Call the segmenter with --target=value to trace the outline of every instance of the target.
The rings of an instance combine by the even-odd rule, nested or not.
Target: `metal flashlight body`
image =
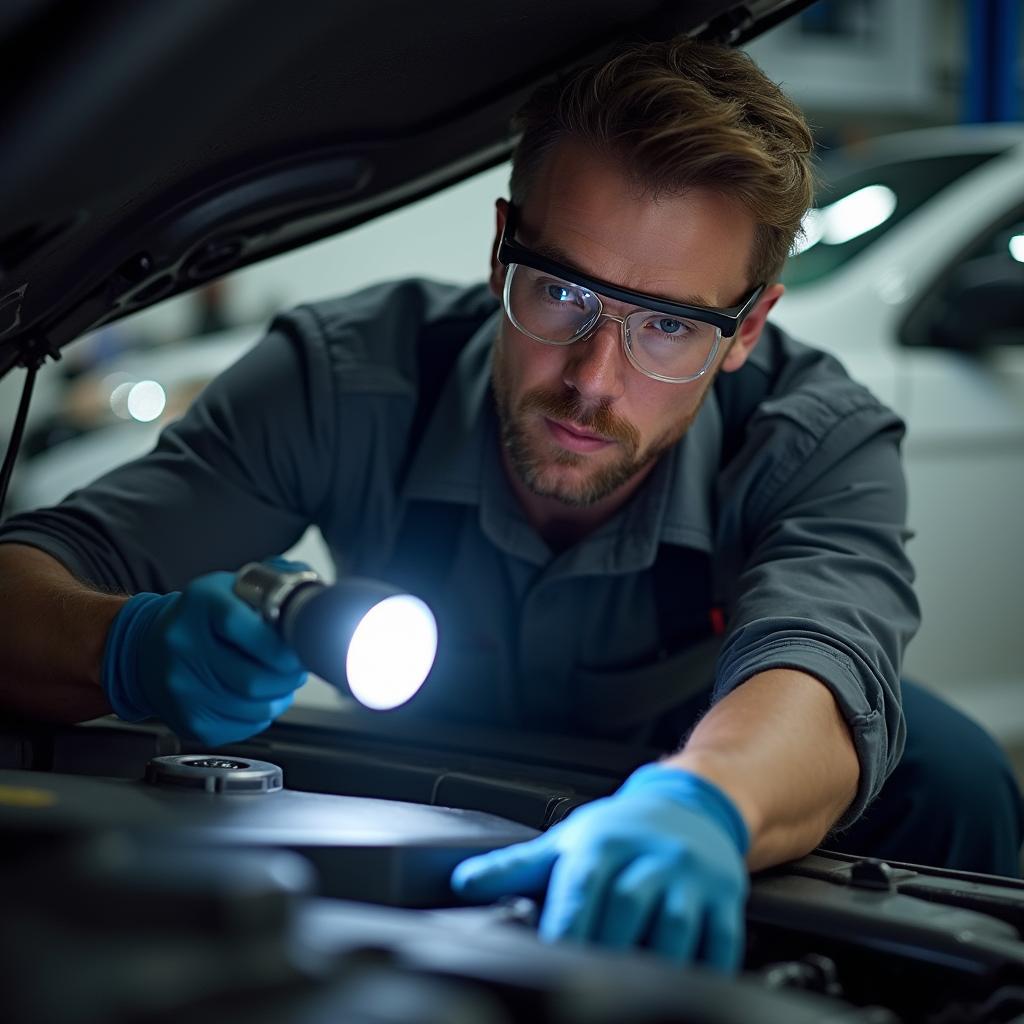
[[[237,573],[232,591],[272,625],[297,654],[304,667],[369,708],[386,711],[404,704],[419,690],[431,668],[437,648],[436,620],[424,602],[381,581],[354,576],[327,585],[313,569],[279,568],[267,563],[248,563]]]

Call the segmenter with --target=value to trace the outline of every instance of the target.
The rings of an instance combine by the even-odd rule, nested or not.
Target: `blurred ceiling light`
[[[1010,238],[1008,247],[1011,257],[1018,262],[1024,263],[1024,234],[1019,234]]]
[[[825,228],[823,212],[816,208],[812,208],[807,211],[802,220],[800,231],[795,240],[790,254],[796,256],[806,251],[821,241]]]
[[[132,385],[127,397],[127,408],[131,417],[141,422],[150,422],[158,418],[162,413],[166,405],[166,395],[163,388],[156,382],[151,380],[145,380]]]
[[[111,393],[109,401],[111,409],[116,416],[123,419],[131,419],[131,414],[128,408],[128,397],[135,384],[133,380],[127,380],[115,385]]]
[[[807,211],[801,223],[801,232],[794,243],[791,255],[799,255],[821,242],[832,245],[837,245],[851,240],[879,226],[891,217],[897,205],[897,198],[894,190],[882,185],[873,185],[862,188],[823,208],[813,208]]]
[[[897,197],[893,190],[883,185],[871,185],[860,189],[827,206],[822,211],[825,223],[822,239],[826,244],[838,245],[851,240],[879,226],[891,217],[897,205]]]
[[[122,372],[115,372],[105,376],[102,380],[101,385],[111,395],[121,384],[133,382],[129,374]]]

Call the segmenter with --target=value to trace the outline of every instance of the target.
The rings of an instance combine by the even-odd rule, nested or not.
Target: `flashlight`
[[[437,630],[434,616],[423,601],[381,581],[350,576],[328,586],[312,569],[282,569],[266,563],[249,563],[237,572],[232,591],[261,615],[265,622],[273,626],[296,653],[306,668],[341,690],[349,692],[364,706],[378,710],[388,710],[404,704],[419,690],[433,664],[437,645]]]

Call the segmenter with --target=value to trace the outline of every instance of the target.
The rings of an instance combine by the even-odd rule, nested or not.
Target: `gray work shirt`
[[[346,298],[305,306],[279,317],[262,343],[207,387],[184,418],[165,430],[154,452],[107,475],[57,506],[12,518],[0,528],[0,541],[33,544],[97,587],[124,592],[176,590],[200,574],[275,555],[290,547],[310,522],[318,525],[341,571],[388,577],[420,592],[438,610],[442,645],[432,678],[404,713],[670,744],[677,743],[700,710],[763,670],[785,667],[806,671],[828,685],[852,731],[861,766],[859,793],[842,824],[854,821],[900,759],[905,732],[899,697],[900,661],[918,618],[905,551],[905,493],[899,455],[903,424],[829,358],[769,327],[741,371],[720,375],[691,428],[618,513],[578,544],[556,554],[530,526],[504,475],[489,380],[491,343],[500,315],[488,292],[414,280],[379,286]],[[428,409],[416,407],[422,372],[441,336],[464,345]],[[753,412],[734,397],[747,391],[759,399]]]

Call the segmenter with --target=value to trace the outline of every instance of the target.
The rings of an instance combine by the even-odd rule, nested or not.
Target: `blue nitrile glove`
[[[101,671],[101,684],[116,715],[129,722],[156,716],[179,734],[212,746],[242,740],[263,730],[291,705],[295,690],[305,682],[306,674],[296,655],[258,613],[232,593],[233,574],[216,572],[195,579],[183,591],[164,595],[141,593],[128,600],[115,618],[108,633]]]
[[[538,932],[544,940],[568,939],[596,942],[615,949],[646,945],[678,961],[701,960],[722,971],[735,971],[742,962],[744,907],[748,882],[744,859],[749,842],[748,830],[734,803],[715,785],[683,769],[651,763],[635,771],[614,795],[583,806],[536,839],[468,859],[454,868],[451,887],[470,900],[487,901],[503,895],[547,892]]]

